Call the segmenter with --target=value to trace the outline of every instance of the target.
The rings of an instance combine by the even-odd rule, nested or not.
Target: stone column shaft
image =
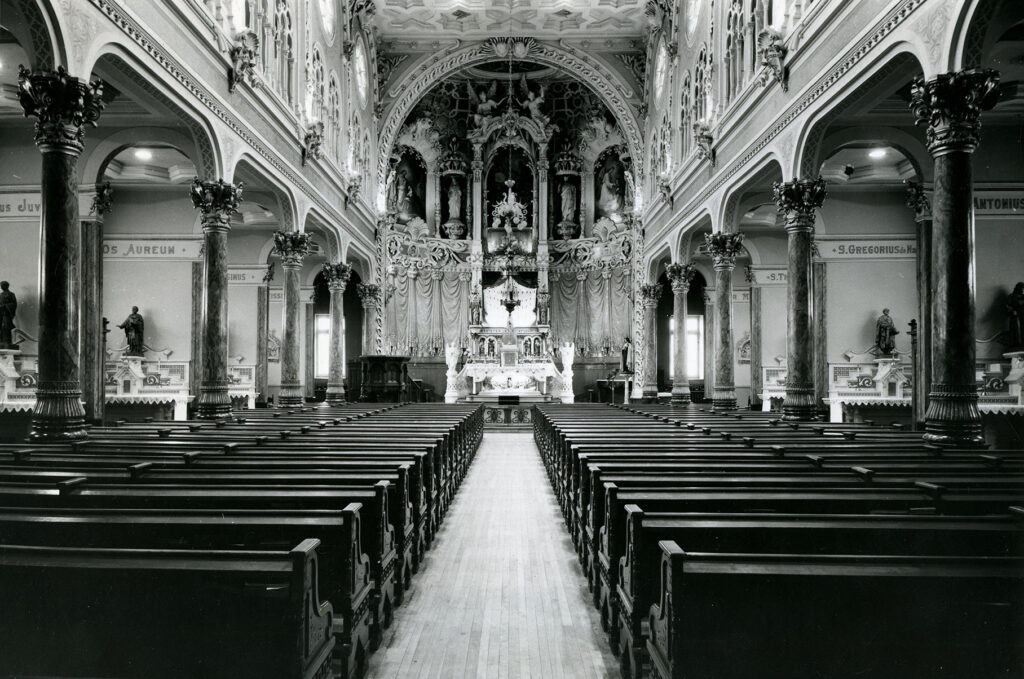
[[[344,382],[345,372],[345,336],[344,293],[351,274],[351,267],[343,262],[335,264],[325,264],[322,269],[324,275],[327,279],[331,297],[330,313],[331,327],[329,350],[329,373],[326,400],[329,405],[340,405],[346,403],[346,394]]]
[[[673,290],[673,333],[675,340],[673,363],[674,367],[672,379],[673,384],[671,401],[672,405],[688,405],[691,401],[690,390],[687,371],[686,332],[687,308],[687,296],[692,279],[695,274],[695,270],[692,264],[674,264],[669,266],[667,272]]]
[[[717,342],[715,348],[713,408],[717,410],[733,410],[737,408],[734,377],[733,324],[732,296],[733,288],[732,277],[736,257],[742,250],[743,234],[738,233],[719,232],[705,235],[706,247],[713,260],[715,275],[715,300]]]
[[[201,210],[204,237],[201,370],[200,392],[195,402],[195,416],[200,419],[223,419],[231,416],[231,402],[228,390],[227,363],[228,315],[228,257],[227,242],[231,216],[236,212],[241,196],[241,184],[235,185],[222,180],[205,182],[195,178],[192,187],[191,196],[195,207]]]
[[[281,388],[278,400],[279,405],[286,406],[301,405],[303,400],[302,385],[300,374],[300,347],[299,338],[300,334],[301,290],[300,282],[301,260],[290,262],[285,261],[282,266],[284,279],[283,284],[282,337],[281,352]]]
[[[103,264],[103,217],[110,207],[111,186],[107,183],[96,187],[88,217],[82,219],[82,299],[81,342],[82,354],[81,377],[86,421],[93,424],[102,424],[105,410],[105,354],[102,318]]]
[[[362,303],[363,311],[362,355],[376,355],[375,338],[375,328],[377,320],[378,303],[381,292],[380,287],[375,284],[359,284],[357,289]]]
[[[657,399],[658,390],[657,379],[657,309],[662,289],[662,285],[653,284],[641,286],[640,291],[640,302],[643,312],[643,335],[637,343],[644,342],[646,354],[642,366],[642,373],[636,376],[641,382],[641,397],[646,401],[653,401]]]
[[[819,178],[777,183],[774,188],[775,200],[784,217],[788,239],[787,300],[787,371],[786,396],[783,405],[783,420],[812,420],[816,415],[814,376],[814,363],[813,334],[811,324],[811,261],[814,227],[814,211],[821,206],[826,195],[823,180]]]
[[[925,419],[925,440],[941,445],[955,447],[976,447],[984,444],[983,425],[979,409],[975,377],[975,327],[974,235],[972,155],[980,140],[980,112],[994,106],[998,97],[998,74],[994,71],[964,71],[942,74],[928,81],[918,79],[911,87],[911,108],[919,123],[926,126],[928,147],[935,160],[932,216],[931,269],[941,273],[932,279],[932,344],[931,389]]]
[[[916,260],[917,268],[916,272],[918,295],[918,316],[917,361],[914,369],[915,375],[915,383],[916,409],[913,414],[915,423],[924,423],[931,383],[931,369],[932,297],[933,293],[932,286],[931,258],[932,226],[931,206],[925,194],[923,186],[915,182],[908,182],[908,206],[915,210],[917,256]]]
[[[20,101],[26,116],[35,116],[35,142],[42,155],[41,188],[41,229],[38,370],[39,379],[29,435],[30,440],[43,441],[75,440],[86,437],[85,413],[81,399],[79,330],[81,277],[80,267],[82,230],[79,209],[77,161],[83,149],[83,129],[86,124],[95,124],[103,107],[102,86],[98,83],[90,84],[70,76],[61,68],[54,72],[34,74],[23,68],[19,71]]]

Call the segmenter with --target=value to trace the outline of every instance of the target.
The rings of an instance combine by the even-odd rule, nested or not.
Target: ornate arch
[[[629,99],[635,95],[611,70],[582,55],[575,49],[528,39],[493,39],[452,51],[439,60],[427,60],[407,72],[402,79],[388,89],[400,93],[390,110],[380,129],[381,151],[378,158],[378,192],[382,191],[387,177],[387,158],[403,124],[417,103],[438,81],[462,69],[498,59],[529,60],[556,68],[579,79],[593,89],[612,112],[623,129],[626,142],[634,158],[643,158],[643,132]]]

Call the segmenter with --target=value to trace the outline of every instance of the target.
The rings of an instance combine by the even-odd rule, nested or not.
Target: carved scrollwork
[[[246,82],[251,86],[256,85],[255,69],[258,59],[260,43],[259,37],[255,32],[247,30],[237,33],[230,49],[229,54],[232,64],[228,72],[228,91],[233,93],[240,82]]]
[[[101,217],[111,211],[113,190],[109,181],[100,183],[96,183],[95,191],[89,213]]]
[[[767,68],[762,74],[760,81],[761,85],[765,86],[772,81],[779,82],[783,92],[788,92],[788,69],[785,65],[785,61],[788,51],[784,44],[784,37],[779,30],[769,27],[760,32],[758,36],[758,53],[760,57],[760,64]]]
[[[315,122],[309,126],[303,138],[302,155],[302,164],[305,165],[309,159],[319,160],[322,155],[322,146],[324,134],[324,124],[321,122]]]

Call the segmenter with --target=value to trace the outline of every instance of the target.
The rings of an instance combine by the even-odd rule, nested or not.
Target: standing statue
[[[574,223],[574,219],[576,211],[577,189],[571,181],[567,180],[562,182],[560,189],[562,221],[566,223]]]
[[[625,337],[621,350],[620,372],[625,373],[630,373],[630,361],[632,350],[632,345],[629,337]]]
[[[604,173],[602,178],[598,202],[603,214],[608,216],[617,215],[621,212],[622,206],[622,186],[614,168],[608,168]]]
[[[138,307],[133,305],[131,314],[118,327],[125,331],[127,346],[125,356],[144,356],[143,340],[144,332],[144,321],[142,316],[138,312]]]
[[[0,281],[0,349],[17,349],[19,346],[13,343],[13,331],[15,327],[14,320],[17,308],[17,299],[15,294],[9,290],[9,281]]]
[[[462,190],[456,178],[452,177],[447,193],[448,197],[449,216],[449,220],[459,220],[461,215],[462,199]]]
[[[474,91],[472,83],[467,82],[467,88],[471,103],[475,106],[475,112],[473,118],[475,127],[481,127],[484,121],[495,114],[496,109],[504,102],[506,98],[495,100],[498,88],[498,83],[495,79],[488,88],[482,87]]]
[[[1024,282],[1018,282],[1015,286],[1012,293],[1007,296],[1005,304],[1008,317],[1009,351],[1024,351]]]
[[[520,80],[520,88],[521,94],[526,99],[520,99],[519,103],[521,107],[527,109],[532,119],[542,125],[546,125],[549,120],[544,114],[541,108],[545,102],[545,88],[542,84],[539,89],[539,93],[532,92],[529,88],[525,72]]]
[[[882,315],[876,320],[876,325],[875,346],[883,356],[891,356],[895,348],[895,336],[899,331],[895,329],[895,325],[889,314],[889,308],[883,309]]]

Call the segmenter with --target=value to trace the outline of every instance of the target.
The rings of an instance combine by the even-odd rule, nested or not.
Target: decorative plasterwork
[[[461,69],[494,60],[499,52],[507,58],[527,60],[558,68],[584,82],[597,93],[615,116],[634,158],[643,158],[643,134],[634,110],[628,100],[634,96],[633,91],[610,70],[588,55],[581,54],[573,48],[532,41],[526,46],[524,41],[514,40],[509,50],[495,47],[495,39],[454,50],[441,58],[427,58],[418,66],[409,70],[389,91],[399,95],[379,131],[380,146],[381,150],[391,150],[410,112],[431,87],[443,78]],[[378,160],[378,192],[383,191],[388,171],[388,152],[381,151]]]
[[[703,204],[719,191],[749,163],[758,157],[770,143],[786,131],[788,127],[820,99],[825,96],[893,32],[900,28],[909,17],[928,0],[904,0],[877,22],[875,28],[846,52],[841,60],[811,87],[802,98],[794,103],[777,117],[775,123],[761,134],[754,142],[747,147],[747,151],[730,163],[687,202],[679,210],[684,214]],[[669,226],[672,222],[666,219],[662,226]]]
[[[250,125],[225,108],[214,94],[192,77],[190,70],[160,47],[160,42],[128,15],[113,0],[87,0],[94,6],[148,55],[158,65],[183,87],[193,100],[208,110],[221,122],[280,173],[284,178],[298,188],[327,215],[331,215],[339,222],[346,222],[335,205],[330,202],[306,179],[292,170],[292,166],[284,161],[278,154],[266,146],[250,132]]]

